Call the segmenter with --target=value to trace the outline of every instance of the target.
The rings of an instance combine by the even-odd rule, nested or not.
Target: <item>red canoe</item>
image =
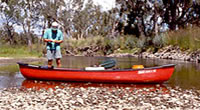
[[[105,70],[93,70],[75,69],[55,68],[54,69],[42,68],[39,66],[31,65],[22,63],[18,63],[20,68],[21,73],[24,77],[28,79],[47,80],[67,81],[75,81],[94,82],[102,82],[121,83],[161,83],[168,80],[172,75],[173,74],[175,65],[173,64],[164,65],[160,66],[147,68],[139,69],[125,69]]]

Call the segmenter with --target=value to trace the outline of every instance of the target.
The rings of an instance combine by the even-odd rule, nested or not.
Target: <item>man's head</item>
[[[59,24],[57,22],[53,22],[52,25],[52,30],[56,31],[58,28]]]

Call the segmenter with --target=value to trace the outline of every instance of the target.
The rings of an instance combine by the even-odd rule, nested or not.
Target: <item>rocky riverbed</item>
[[[165,47],[161,49],[154,53],[152,52],[143,52],[139,54],[133,53],[129,53],[115,54],[108,55],[111,57],[120,57],[129,56],[138,57],[145,58],[162,59],[176,60],[183,61],[187,61],[200,63],[200,50],[194,51],[186,50],[184,51],[179,48],[180,47],[172,46],[168,46],[166,47]]]
[[[200,109],[200,90],[184,90],[180,88],[162,87],[158,84],[153,87],[145,87],[141,88],[133,87],[124,87],[116,86],[112,87],[100,86],[90,86],[86,87],[82,86],[75,87],[63,82],[62,86],[57,86],[54,88],[45,89],[27,88],[13,88],[5,89],[1,90],[0,95],[0,110],[11,110],[9,109],[17,110],[27,109],[28,110],[37,110],[39,109],[44,110],[48,109],[49,110],[64,110],[68,109],[75,110],[132,110],[138,109],[143,110],[166,109],[164,110],[171,109],[178,109],[176,110],[185,109],[190,109],[195,110]]]

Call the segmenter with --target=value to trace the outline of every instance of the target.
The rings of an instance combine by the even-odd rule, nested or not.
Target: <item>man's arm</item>
[[[53,40],[53,42],[58,43],[62,43],[64,41],[62,40]]]
[[[53,42],[53,40],[49,39],[44,39],[44,42]]]

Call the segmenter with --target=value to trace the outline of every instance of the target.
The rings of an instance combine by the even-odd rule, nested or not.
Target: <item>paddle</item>
[[[106,69],[108,69],[114,67],[116,64],[116,60],[112,59],[109,59],[104,61],[98,66],[103,67]]]

